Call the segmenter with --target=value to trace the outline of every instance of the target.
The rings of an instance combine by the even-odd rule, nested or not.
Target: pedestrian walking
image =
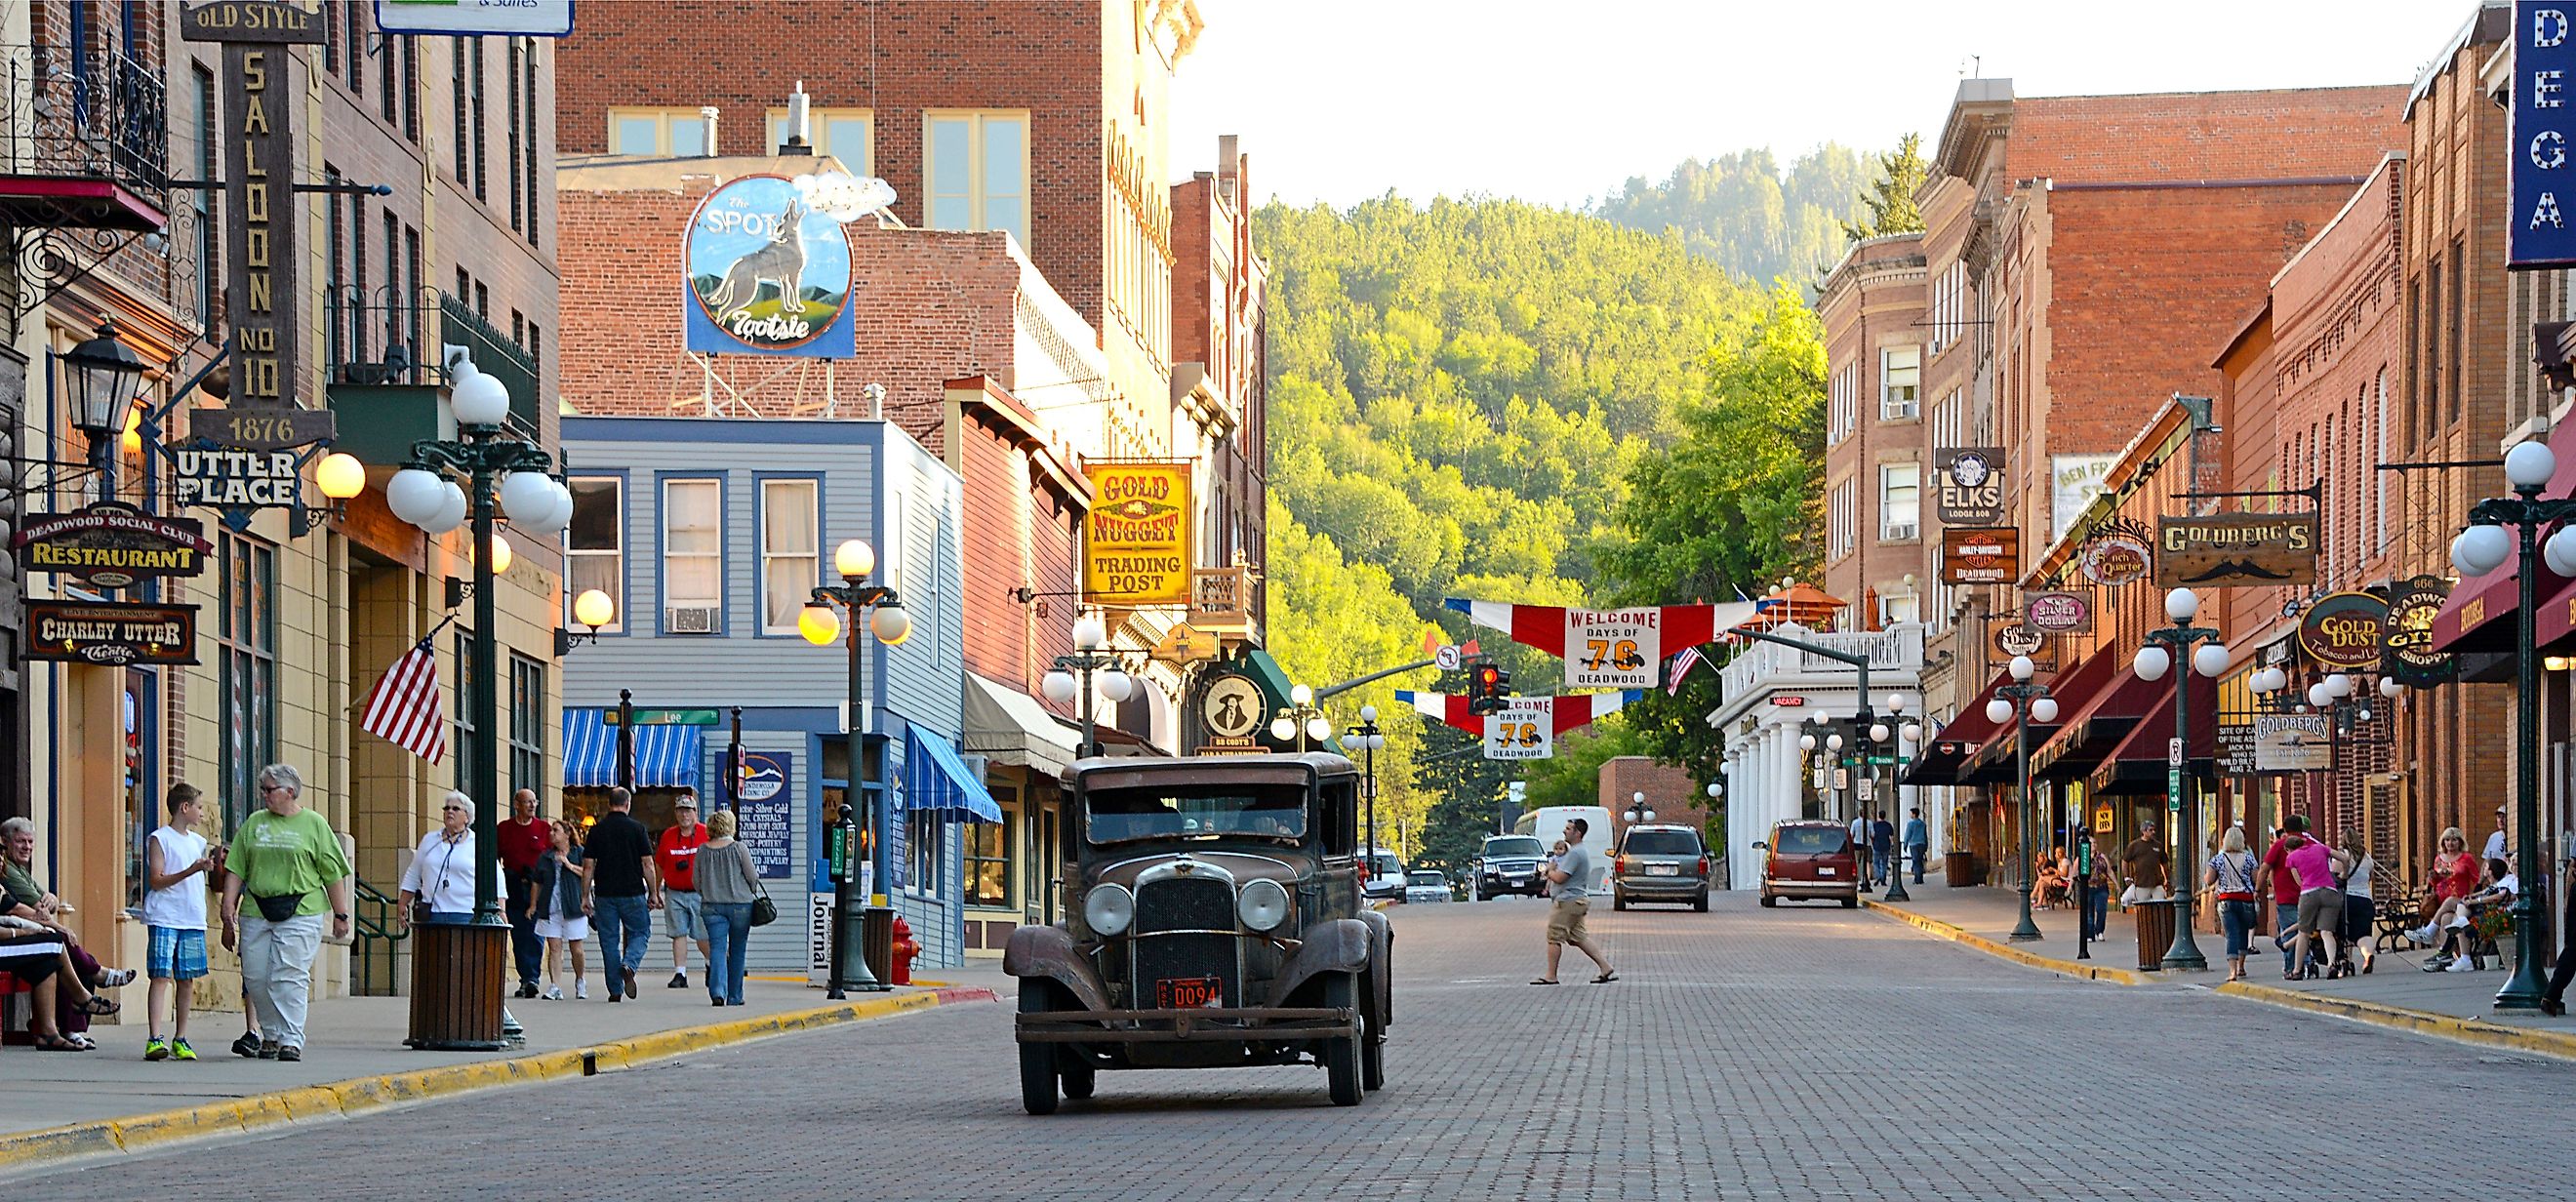
[[[2257,916],[2259,862],[2250,851],[2242,826],[2230,826],[2223,836],[2219,851],[2209,859],[2209,891],[2214,894],[2225,937],[2230,981],[2242,980]]]
[[[209,974],[206,944],[208,879],[218,861],[206,837],[193,829],[204,818],[201,791],[184,782],[173,784],[165,800],[167,823],[149,834],[145,847],[146,894],[140,912],[147,931],[147,1061],[199,1059],[187,1039],[193,981]]]
[[[34,821],[22,816],[0,821],[0,886],[7,898],[0,912],[57,935],[74,971],[54,978],[54,1008],[60,1017],[59,1038],[80,1050],[95,1050],[96,1044],[87,1033],[92,1015],[111,1012],[94,1009],[87,1000],[94,992],[118,989],[135,979],[132,970],[106,968],[91,954],[67,919],[74,908],[37,883],[33,866],[37,837]]]
[[[2097,850],[2091,856],[2092,863],[2084,898],[2084,920],[2088,925],[2088,938],[2095,940],[2101,939],[2107,931],[2107,917],[2110,899],[2118,888],[2117,874],[2110,858]]]
[[[2299,885],[2285,858],[2293,848],[2292,836],[2303,837],[2308,825],[2304,816],[2294,814],[2285,818],[2263,856],[2257,878],[2257,893],[2269,890],[2274,910],[2274,943],[2282,952],[2285,978],[2297,976],[2300,967],[2289,942],[2298,924]]]
[[[1870,824],[1866,813],[1856,812],[1848,827],[1850,843],[1853,850],[1861,889],[1867,892],[1873,885],[1873,858],[1870,848]]]
[[[651,929],[650,910],[661,908],[661,890],[654,860],[654,842],[644,826],[631,816],[632,794],[622,787],[610,789],[608,810],[593,824],[583,847],[589,870],[589,905],[586,910],[597,929],[611,1002],[637,997],[637,973],[649,948]]]
[[[471,798],[459,791],[450,791],[441,804],[441,826],[424,836],[400,879],[397,924],[402,933],[419,924],[464,925],[472,921],[476,905],[477,850],[471,826],[476,810]]]
[[[2565,996],[2572,982],[2576,982],[2576,946],[2561,950],[2541,1002],[2542,1013],[2553,1017],[2565,1014]],[[2576,839],[2561,838],[2566,852],[2565,865],[2560,878],[2562,903],[2561,931],[2576,931],[2576,888],[2571,888],[2569,882],[2576,882]]]
[[[2297,931],[2292,952],[2292,968],[2285,971],[2285,980],[2317,975],[2319,964],[2332,964],[2339,956],[2339,933],[2343,910],[2343,895],[2336,885],[2337,875],[2350,866],[2341,853],[2302,831],[2293,832],[2284,859],[2298,883]],[[2313,941],[2326,949],[2318,960],[2311,962],[2307,954]]]
[[[544,970],[549,988],[540,996],[547,1000],[564,1000],[561,972],[565,956],[569,953],[575,1000],[587,1000],[585,942],[590,935],[587,914],[587,868],[570,819],[558,819],[549,825],[549,848],[541,854],[533,870],[529,907],[534,928],[545,943]]]
[[[1533,985],[1558,985],[1558,969],[1564,945],[1572,944],[1594,962],[1600,970],[1593,983],[1609,983],[1620,979],[1603,953],[1589,940],[1585,922],[1588,911],[1587,883],[1591,875],[1592,855],[1581,843],[1588,833],[1588,822],[1580,817],[1569,820],[1564,835],[1564,850],[1545,873],[1551,885],[1551,905],[1547,928],[1546,975],[1532,981]]]
[[[2169,882],[2170,858],[2159,840],[2161,832],[2156,823],[2141,824],[2137,837],[2123,851],[2122,864],[2127,883],[2121,898],[2124,907],[2170,899]]]
[[[2343,940],[2347,955],[2363,975],[2372,972],[2375,966],[2375,952],[2371,935],[2376,919],[2373,879],[2377,866],[2358,828],[2346,828],[2342,848],[2350,866],[2342,881],[2344,904]]]
[[[290,765],[274,764],[261,769],[255,780],[266,809],[252,813],[242,824],[225,860],[229,874],[221,906],[224,947],[240,952],[246,1000],[255,1009],[262,1042],[254,1054],[260,1058],[294,1062],[302,1059],[313,961],[323,936],[325,914],[332,938],[346,938],[351,926],[350,867],[336,833],[319,813],[303,806],[301,774]],[[241,913],[245,894],[253,903],[250,914]]]
[[[719,810],[707,823],[708,837],[698,850],[694,869],[701,908],[708,933],[706,982],[714,1006],[743,1006],[743,982],[754,900],[761,894],[755,866],[747,847],[735,838],[735,814]]]
[[[687,986],[687,947],[694,940],[703,961],[709,954],[709,933],[702,914],[702,900],[695,884],[694,863],[700,849],[709,838],[708,828],[699,821],[698,801],[693,791],[683,791],[675,803],[676,824],[660,833],[655,854],[663,901],[664,925],[669,936],[674,974],[668,984],[671,989]]]
[[[1911,808],[1903,832],[1903,844],[1912,864],[1913,884],[1924,884],[1925,864],[1928,855],[1928,829],[1918,808]]]
[[[1885,816],[1884,811],[1872,811],[1871,844],[1876,861],[1876,877],[1883,884],[1893,879],[1891,874],[1897,867],[1893,862],[1893,856],[1896,828]]]
[[[507,891],[506,902],[512,925],[513,960],[519,981],[516,997],[537,998],[537,981],[544,942],[534,929],[532,898],[534,866],[550,845],[551,824],[538,817],[539,799],[534,790],[522,788],[513,793],[511,816],[497,824],[499,856]]]

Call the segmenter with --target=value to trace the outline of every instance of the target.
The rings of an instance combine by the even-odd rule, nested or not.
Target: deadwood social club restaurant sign
[[[67,514],[33,516],[10,542],[25,570],[74,577],[102,589],[124,589],[147,577],[194,576],[203,572],[203,556],[210,548],[201,524],[193,520],[151,515],[121,503],[101,502]]]
[[[227,314],[232,330],[230,409],[192,414],[192,431],[229,446],[272,450],[331,439],[335,429],[331,411],[301,409],[294,396],[300,341],[299,243],[295,115],[304,95],[294,80],[295,61],[285,46],[326,42],[324,14],[277,0],[215,0],[183,10],[182,38],[222,44],[223,122],[228,133],[221,156],[227,220],[225,255]]]
[[[2318,524],[2316,513],[2289,514],[2246,513],[2159,518],[2155,582],[2158,587],[2218,587],[2305,584],[2314,582]]]
[[[195,665],[197,606],[112,602],[76,602],[31,599],[27,604],[27,659],[107,665]]]

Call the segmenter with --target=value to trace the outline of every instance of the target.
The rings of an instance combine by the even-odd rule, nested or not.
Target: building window
[[[1885,348],[1881,351],[1880,380],[1882,420],[1912,420],[1919,414],[1920,347],[1914,346]]]
[[[905,855],[908,872],[905,887],[906,891],[920,896],[936,898],[943,895],[944,841],[949,824],[938,811],[907,810],[905,814]]]
[[[662,547],[664,634],[721,634],[722,575],[721,482],[714,479],[670,480],[664,483],[662,501],[663,534]]]
[[[544,763],[546,699],[545,664],[513,652],[510,657],[511,682],[510,705],[511,716],[508,785],[512,792],[525,788],[544,794]]]
[[[193,209],[196,225],[198,265],[198,317],[212,332],[217,326],[216,290],[222,267],[220,253],[222,241],[214,207],[217,190],[212,188],[189,189],[187,202]],[[201,65],[193,69],[199,178],[205,180],[219,179],[217,129],[218,102],[213,74]]]
[[[527,99],[523,113],[520,137],[522,144],[521,183],[528,198],[523,233],[531,248],[539,245],[541,194],[538,188],[540,146],[538,124],[540,106],[538,97],[551,94],[539,90],[540,40],[525,38],[525,49],[521,57],[521,81],[523,93]]]
[[[521,39],[509,39],[506,68],[509,76],[507,97],[509,190],[511,227],[515,230],[523,229],[528,202],[524,195],[522,163],[523,155],[532,151],[523,138],[526,108],[534,99],[524,96],[522,64],[525,54]]]
[[[599,629],[605,632],[623,632],[626,615],[624,594],[622,480],[615,477],[572,477],[568,483],[574,498],[574,515],[567,532],[567,621],[571,600],[594,588],[607,594],[615,605],[615,619]]]
[[[809,112],[809,136],[814,154],[834,156],[851,174],[864,177],[870,174],[873,133],[873,111],[863,108],[811,108]],[[786,109],[770,108],[767,115],[769,143],[764,152],[784,145],[787,139]]]
[[[1918,594],[1909,593],[1883,594],[1878,597],[1879,625],[1883,628],[1891,624],[1915,622],[1920,621],[1920,600]]]
[[[366,4],[349,4],[344,6],[346,36],[343,43],[347,85],[352,95],[364,96],[364,72],[366,57]]]
[[[1007,819],[1001,823],[972,823],[963,828],[963,844],[966,905],[1005,908],[1012,905],[1010,887],[1013,875],[1010,854],[1013,844]]]
[[[925,208],[928,228],[1010,231],[1024,248],[1029,247],[1027,114],[1023,112],[969,112],[935,111],[925,114]]]
[[[819,581],[818,481],[811,480],[766,480],[761,485],[761,558],[764,599],[762,632],[766,634],[795,634],[799,615]]]
[[[651,109],[611,108],[608,115],[610,152],[614,154],[671,157],[700,157],[714,153],[707,140],[707,123],[698,109]]]
[[[1920,514],[1919,463],[1892,463],[1881,465],[1879,511],[1881,541],[1909,540],[1918,537]]]
[[[274,547],[227,531],[218,534],[220,620],[218,630],[222,734],[219,741],[220,800],[227,830],[236,829],[240,821],[261,805],[254,782],[260,768],[277,760],[275,694],[277,664],[276,591],[276,556]]]

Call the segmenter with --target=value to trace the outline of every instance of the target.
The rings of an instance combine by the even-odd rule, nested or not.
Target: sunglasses
[[[443,812],[463,812],[463,807],[453,805],[443,806]]]

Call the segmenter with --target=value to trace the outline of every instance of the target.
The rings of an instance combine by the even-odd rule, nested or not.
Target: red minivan
[[[1757,842],[1753,847],[1766,852],[1759,904],[1774,908],[1779,898],[1838,898],[1846,909],[1859,905],[1859,871],[1848,829],[1837,822],[1819,821],[1786,821],[1774,825],[1768,842]]]

